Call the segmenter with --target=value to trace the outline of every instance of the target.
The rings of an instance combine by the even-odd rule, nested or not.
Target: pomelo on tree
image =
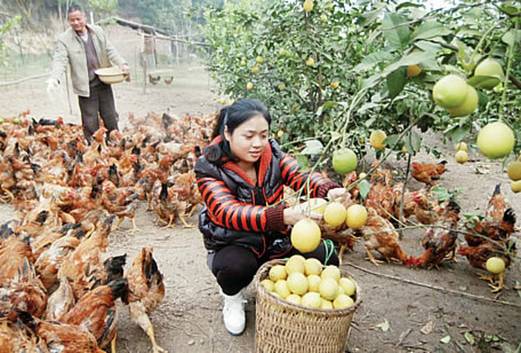
[[[455,157],[457,163],[463,164],[467,162],[469,158],[467,152],[462,150],[460,150],[456,152]]]
[[[419,65],[415,64],[413,65],[408,65],[407,70],[407,77],[410,78],[416,77],[420,75],[422,71],[421,67]]]
[[[382,130],[373,130],[370,135],[370,143],[373,148],[377,150],[381,150],[385,148],[385,140],[387,137],[386,133]]]
[[[466,97],[468,90],[470,86],[466,83],[464,79],[457,75],[453,74],[449,74],[437,81],[433,88],[433,98],[436,103],[440,106],[444,108],[453,108],[458,106],[462,104]]]
[[[477,144],[482,154],[491,159],[501,158],[510,154],[515,146],[515,138],[513,130],[509,126],[502,122],[499,121],[488,124],[480,130],[477,139]]]
[[[367,209],[361,205],[355,204],[350,206],[347,210],[346,223],[349,228],[354,229],[358,229],[362,228],[366,224],[368,216]]]
[[[446,109],[452,117],[460,117],[472,114],[476,110],[478,106],[479,101],[479,97],[477,91],[472,86],[468,86],[468,91],[466,96],[462,104],[458,106],[451,108]]]
[[[512,192],[517,193],[521,192],[521,180],[516,180],[518,181],[511,181],[511,188]]]
[[[350,172],[356,169],[357,165],[357,158],[355,153],[351,149],[345,148],[347,149],[341,149],[333,152],[332,164],[333,168],[337,173],[341,174],[345,174]]]
[[[477,65],[474,72],[474,76],[491,76],[490,78],[482,82],[480,82],[479,86],[485,89],[492,89],[500,83],[504,78],[504,73],[502,68],[500,64],[496,60],[489,58],[487,58]]]
[[[509,177],[512,181],[516,181],[521,180],[521,161],[513,161],[511,162],[510,162],[507,168],[507,173]]]

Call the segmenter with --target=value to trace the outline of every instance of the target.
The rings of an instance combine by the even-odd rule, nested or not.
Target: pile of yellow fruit
[[[314,309],[343,309],[351,307],[354,303],[356,299],[356,284],[352,278],[342,277],[338,267],[331,265],[324,267],[319,260],[312,258],[306,259],[300,255],[294,255],[288,259],[285,265],[275,265],[270,269],[268,278],[261,281],[261,285],[269,292],[273,295],[294,304],[300,305]]]
[[[521,154],[516,161],[514,161],[510,162],[507,168],[507,173],[511,181],[511,188],[514,193],[516,193],[521,192]]]
[[[465,142],[461,142],[457,144],[456,145],[455,147],[456,151],[455,158],[458,163],[462,164],[466,163],[469,159],[468,152],[468,147],[466,143]]]

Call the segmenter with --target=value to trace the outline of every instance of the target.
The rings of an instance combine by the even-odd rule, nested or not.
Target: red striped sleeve
[[[271,230],[283,230],[285,227],[282,221],[282,214],[283,206],[271,207],[267,207],[245,204],[239,201],[229,188],[225,186],[224,182],[213,178],[204,177],[197,180],[199,190],[207,209],[210,219],[219,226],[235,230],[251,232],[265,232]]]
[[[301,172],[297,162],[295,159],[286,154],[285,154],[280,163],[281,174],[284,184],[296,191],[303,188],[302,194],[307,194],[307,188],[308,178],[309,176],[310,197],[324,197],[323,194],[324,187],[331,188],[340,186],[318,173],[313,173],[310,175],[309,173]]]

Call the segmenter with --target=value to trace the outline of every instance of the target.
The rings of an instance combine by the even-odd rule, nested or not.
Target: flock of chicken
[[[198,147],[207,143],[210,134],[208,117],[187,116],[180,118],[150,114],[142,119],[129,116],[130,127],[123,133],[114,130],[107,136],[104,127],[97,131],[90,145],[85,144],[81,127],[64,123],[61,119],[35,121],[25,114],[19,118],[3,120],[0,126],[0,201],[11,203],[20,214],[20,219],[10,221],[0,226],[0,346],[2,352],[37,352],[84,353],[99,352],[111,344],[114,353],[115,345],[117,314],[115,301],[119,298],[129,307],[131,317],[149,336],[155,353],[165,351],[155,343],[154,330],[148,316],[163,299],[165,292],[162,276],[154,259],[151,248],[143,248],[125,272],[126,255],[102,258],[108,246],[109,233],[126,218],[133,222],[133,230],[137,229],[134,219],[138,200],[146,200],[149,208],[155,212],[158,223],[171,227],[178,219],[187,227],[186,219],[201,200],[194,181],[193,166],[199,152]]]
[[[368,211],[368,219],[366,225],[358,231],[354,231],[343,225],[333,230],[322,223],[323,234],[341,244],[341,253],[345,247],[352,249],[356,241],[362,236],[369,260],[377,266],[378,262],[374,257],[372,251],[378,252],[386,261],[393,260],[410,267],[423,267],[428,268],[437,267],[443,262],[451,259],[455,261],[456,252],[466,257],[472,266],[479,269],[485,269],[486,261],[492,257],[500,257],[509,266],[515,251],[515,243],[512,236],[515,231],[516,216],[513,210],[508,204],[497,185],[488,202],[487,210],[483,215],[464,220],[459,206],[454,199],[454,194],[446,193],[449,197],[440,198],[433,186],[445,171],[445,162],[436,164],[412,162],[411,176],[428,187],[419,190],[411,191],[404,187],[403,183],[393,181],[393,171],[376,166],[370,178],[371,188],[365,199],[361,201],[359,189],[348,186],[358,179],[356,172],[347,175],[343,184],[351,190],[341,202],[347,207],[354,203],[364,203]],[[424,228],[425,232],[421,242],[424,251],[418,256],[410,256],[400,245],[400,233],[396,226],[407,228]],[[489,281],[494,293],[504,288],[504,272],[496,276],[481,276]],[[467,244],[458,246],[457,240],[461,233]],[[416,222],[410,220],[414,216]]]

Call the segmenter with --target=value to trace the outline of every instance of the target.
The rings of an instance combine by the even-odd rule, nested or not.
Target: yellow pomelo
[[[259,64],[263,64],[264,62],[264,58],[261,56],[257,56],[256,59],[256,63]]]
[[[356,292],[356,287],[355,283],[350,279],[345,277],[341,277],[339,281],[339,285],[344,289],[346,295],[351,296],[355,294]]]
[[[339,295],[344,294],[346,294],[344,288],[342,286],[338,285],[337,288],[337,292],[335,298]]]
[[[329,265],[322,271],[321,275],[321,279],[323,280],[326,278],[330,278],[336,281],[337,281],[340,279],[341,275],[340,271],[338,267],[333,265]]]
[[[308,13],[312,11],[314,6],[314,1],[312,0],[305,0],[303,4],[303,8],[306,13]]]
[[[357,165],[357,159],[356,155],[353,150],[346,148],[348,149],[342,149],[338,150],[333,153],[332,166],[335,171],[340,174],[345,174],[350,172],[356,169]]]
[[[330,226],[334,228],[338,227],[345,222],[347,213],[346,207],[342,204],[338,202],[332,202],[326,206],[324,213],[324,221]]]
[[[301,305],[311,308],[316,308],[314,309],[320,308],[321,304],[321,298],[319,293],[313,292],[308,292],[302,296],[301,303]]]
[[[319,292],[322,298],[329,300],[333,300],[335,299],[337,295],[338,285],[336,280],[332,278],[323,278],[320,284],[319,288]]]
[[[463,164],[467,162],[469,158],[468,155],[469,154],[465,151],[461,150],[457,152],[456,151],[455,157],[456,161],[461,164]]]
[[[487,89],[492,89],[500,83],[504,78],[504,74],[501,66],[496,60],[488,58],[482,61],[476,68],[474,72],[474,76],[492,76],[484,82],[480,82],[480,87]]]
[[[415,77],[421,74],[422,70],[420,66],[416,64],[417,65],[408,65],[407,70],[407,77],[410,78]]]
[[[320,261],[318,259],[314,258],[310,258],[306,259],[304,264],[305,268],[305,273],[307,276],[312,275],[320,275],[320,274],[322,270],[322,265]]]
[[[436,103],[440,106],[444,108],[451,108],[456,107],[462,104],[466,97],[468,90],[470,86],[466,83],[464,79],[459,76],[452,74],[445,76],[438,81],[436,83],[433,88],[433,98]]]
[[[334,81],[330,83],[330,87],[333,89],[337,89],[339,87],[340,83],[338,81]]]
[[[498,121],[493,123],[488,124],[480,130],[477,139],[477,144],[482,154],[491,159],[501,158],[506,156],[512,152],[515,144],[515,138],[514,133],[509,126],[502,122]]]
[[[288,278],[287,277],[287,273],[285,269],[285,266],[281,265],[275,265],[270,269],[269,274],[269,279],[274,283],[278,281],[279,280]]]
[[[381,150],[385,148],[385,140],[387,137],[386,133],[382,130],[375,130],[371,132],[370,137],[370,143],[372,147],[376,150]]]
[[[308,66],[313,67],[315,65],[315,61],[313,57],[309,57],[306,61],[305,64]]]
[[[514,193],[518,193],[521,192],[521,180],[516,180],[518,181],[511,181],[511,189]]]
[[[345,295],[340,295],[334,300],[333,305],[335,309],[342,309],[352,307],[350,306],[354,305],[354,301],[349,296]]]
[[[305,261],[306,259],[301,255],[292,255],[287,261],[285,266],[286,272],[287,272],[289,276],[291,273],[298,272],[303,274],[305,271]]]
[[[510,163],[509,164],[507,168],[507,173],[510,179],[514,181],[521,180],[521,161],[514,161]]]
[[[307,277],[308,283],[308,291],[313,292],[319,292],[319,287],[321,282],[321,278],[317,275],[310,275]]]
[[[246,88],[248,91],[252,90],[254,86],[252,82],[248,82],[246,86]]]
[[[486,262],[486,270],[494,274],[498,274],[504,272],[505,270],[505,262],[502,258],[496,257],[490,257]]]
[[[286,280],[279,280],[275,283],[274,288],[275,292],[281,296],[283,298],[285,298],[291,294],[289,288],[288,288]]]
[[[269,279],[264,279],[266,280],[261,281],[261,285],[267,290],[270,292],[274,291],[274,282]]]
[[[472,86],[468,86],[468,90],[467,94],[463,103],[458,106],[451,108],[447,109],[449,113],[452,117],[459,117],[466,116],[472,114],[476,110],[478,106],[479,98],[477,91]]]
[[[254,74],[255,74],[259,73],[260,69],[260,68],[257,64],[255,65],[251,68],[251,72]]]
[[[290,240],[293,247],[302,253],[308,253],[315,250],[319,246],[321,239],[321,231],[318,225],[313,220],[309,219],[302,219],[296,223],[293,227],[291,231],[291,235]]]
[[[459,142],[459,143],[455,145],[455,150],[458,151],[463,151],[468,152],[468,147],[466,143],[464,142]]]
[[[320,308],[325,310],[329,310],[333,309],[333,305],[331,301],[327,300],[322,298],[321,300],[321,304]]]
[[[367,209],[361,205],[356,204],[350,206],[347,210],[346,223],[349,228],[354,229],[359,229],[365,226],[368,216]]]
[[[299,295],[295,294],[290,294],[289,296],[285,298],[288,302],[299,305],[301,304],[301,297]]]
[[[305,294],[308,290],[308,281],[306,276],[302,273],[298,272],[294,272],[289,275],[287,281],[287,285],[290,291],[294,294],[301,295]]]

